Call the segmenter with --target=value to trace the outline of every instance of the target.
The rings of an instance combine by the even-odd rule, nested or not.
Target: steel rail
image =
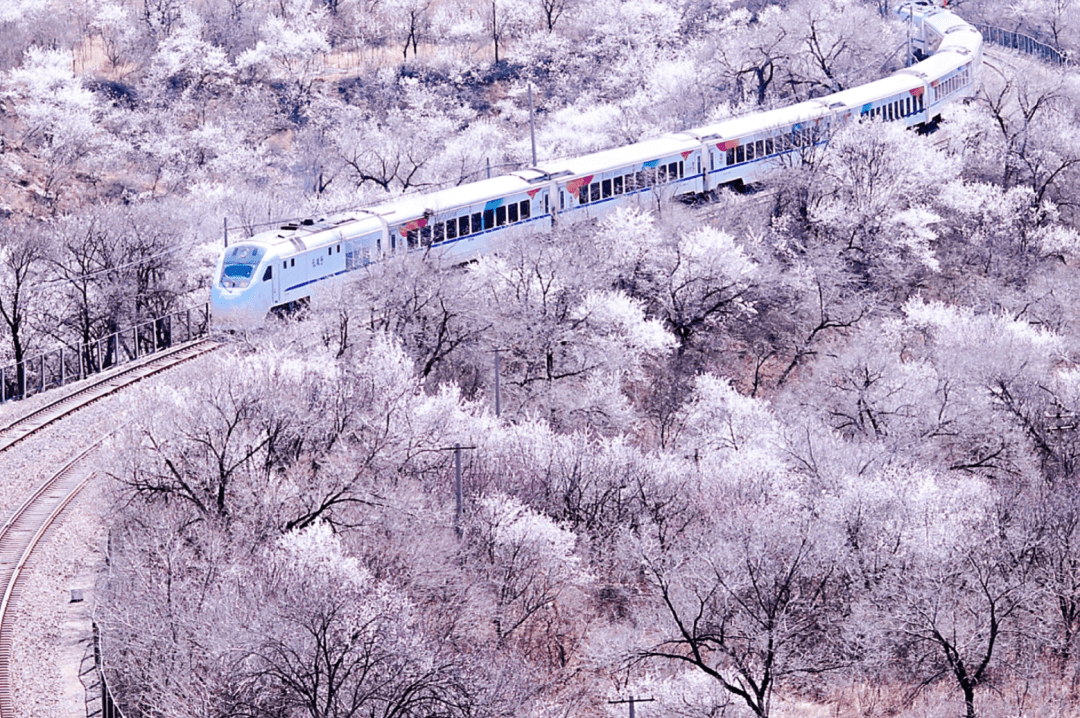
[[[24,568],[41,540],[95,473],[86,466],[88,457],[99,448],[107,436],[103,437],[71,459],[33,492],[16,510],[0,529],[0,580],[4,586],[3,596],[0,600],[0,718],[15,718],[11,681],[12,625],[9,614],[13,601],[18,597]]]
[[[129,386],[143,379],[217,349],[221,345],[207,338],[202,338],[147,356],[145,360],[125,364],[117,371],[104,375],[95,375],[90,384],[69,394],[62,396],[40,408],[31,412],[0,428],[0,453],[62,418],[124,387]]]

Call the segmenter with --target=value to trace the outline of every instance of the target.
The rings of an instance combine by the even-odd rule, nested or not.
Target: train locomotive
[[[861,86],[778,109],[751,114],[580,157],[545,162],[531,168],[443,190],[407,196],[377,206],[320,219],[288,224],[260,233],[225,248],[213,276],[211,303],[215,324],[220,327],[258,326],[273,309],[298,306],[322,289],[373,262],[413,251],[435,252],[452,262],[464,262],[491,251],[498,238],[510,233],[547,233],[554,227],[599,218],[619,206],[663,196],[701,195],[728,184],[754,182],[792,153],[826,142],[831,129],[866,118],[923,128],[938,119],[944,105],[972,96],[982,57],[982,35],[953,12],[917,0],[899,7],[896,12],[912,25],[913,48],[921,61],[882,79]]]

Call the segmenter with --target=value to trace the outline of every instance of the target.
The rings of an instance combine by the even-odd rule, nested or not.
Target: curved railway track
[[[69,461],[31,494],[0,529],[0,583],[4,588],[3,597],[0,601],[0,718],[15,717],[11,680],[12,622],[8,616],[9,609],[20,594],[22,572],[37,545],[94,474],[91,458],[105,439],[101,439]]]
[[[31,412],[0,428],[0,453],[60,419],[117,390],[135,383],[143,379],[218,348],[221,345],[209,339],[204,338],[151,355],[144,361],[125,365],[117,371],[96,377],[87,385],[69,394],[64,395],[36,410]]]
[[[0,528],[0,688],[0,718],[15,718],[11,677],[13,621],[9,615],[20,594],[24,568],[42,539],[94,475],[94,456],[107,437],[99,439],[69,460],[31,493]],[[0,428],[0,454],[57,421],[106,396],[148,377],[217,349],[221,345],[209,339],[201,339],[148,357],[144,360],[93,380],[88,384],[62,396]]]

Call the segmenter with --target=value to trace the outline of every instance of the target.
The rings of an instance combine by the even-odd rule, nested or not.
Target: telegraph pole
[[[461,454],[462,450],[472,450],[477,448],[475,445],[463,446],[459,443],[455,443],[453,447],[442,447],[433,450],[436,451],[454,451],[455,455],[454,459],[455,471],[454,478],[455,510],[454,527],[456,535],[461,538],[463,534],[462,526],[463,506],[463,488]]]
[[[528,92],[529,110],[532,159],[532,166],[536,168],[537,162],[537,156],[535,130],[534,113],[534,108],[532,92],[532,85],[530,81],[528,84]]]
[[[609,704],[629,704],[629,718],[635,718],[635,703],[648,702],[652,702],[656,699],[648,698],[640,698],[636,699],[632,696],[629,696],[627,700],[619,700],[609,701]]]
[[[500,359],[499,350],[495,349],[495,411],[496,417],[500,417],[501,413],[501,402],[500,379]]]

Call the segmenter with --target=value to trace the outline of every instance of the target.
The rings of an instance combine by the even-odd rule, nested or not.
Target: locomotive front
[[[225,327],[248,327],[260,325],[271,307],[272,297],[272,265],[269,247],[247,243],[241,243],[227,249],[219,260],[211,290],[214,324]]]

